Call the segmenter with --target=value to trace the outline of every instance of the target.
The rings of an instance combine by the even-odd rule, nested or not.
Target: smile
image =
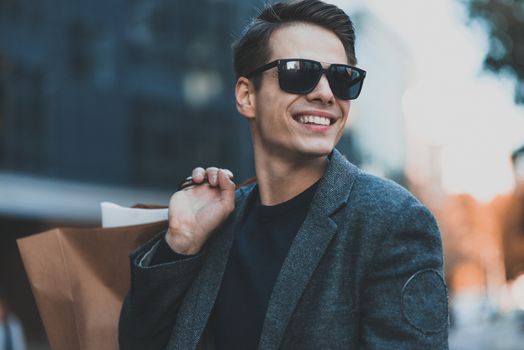
[[[337,119],[334,115],[326,111],[310,110],[306,110],[299,112],[292,115],[293,119],[298,123],[312,130],[319,131],[324,131],[328,130],[330,126],[336,123]]]
[[[330,119],[326,117],[307,115],[300,115],[296,120],[301,123],[304,124],[309,124],[327,126],[331,125],[331,121]]]

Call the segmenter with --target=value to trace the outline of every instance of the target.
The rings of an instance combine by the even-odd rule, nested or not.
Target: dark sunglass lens
[[[331,65],[328,78],[330,86],[333,92],[338,98],[346,100],[351,100],[357,98],[361,90],[364,76],[362,72],[347,66],[339,65]]]
[[[300,60],[285,60],[287,61],[282,61],[279,67],[279,83],[281,88],[286,92],[301,94],[310,92],[316,85],[320,77],[322,72],[320,64],[316,62]]]

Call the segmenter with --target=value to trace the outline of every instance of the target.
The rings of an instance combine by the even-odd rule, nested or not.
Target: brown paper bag
[[[118,349],[118,321],[122,302],[130,286],[129,253],[144,242],[167,227],[167,221],[125,227],[84,229],[74,228],[58,228],[17,240],[24,264],[52,350],[111,350]]]

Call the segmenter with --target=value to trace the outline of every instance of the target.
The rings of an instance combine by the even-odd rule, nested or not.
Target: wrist
[[[192,238],[193,235],[187,232],[182,231],[173,229],[170,226],[166,232],[165,239],[168,245],[175,253],[185,255],[195,255],[200,251],[203,244],[197,243]]]

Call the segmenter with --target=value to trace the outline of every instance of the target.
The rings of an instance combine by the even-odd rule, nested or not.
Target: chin
[[[305,150],[304,149],[304,153],[308,155],[308,158],[314,158],[326,156],[330,155],[334,148],[334,145],[327,145],[323,146],[320,146],[312,148],[311,147]]]
[[[324,142],[320,142],[313,144],[311,148],[313,152],[319,154],[326,155],[331,153],[335,146],[335,142],[329,142],[332,140],[321,140]]]

